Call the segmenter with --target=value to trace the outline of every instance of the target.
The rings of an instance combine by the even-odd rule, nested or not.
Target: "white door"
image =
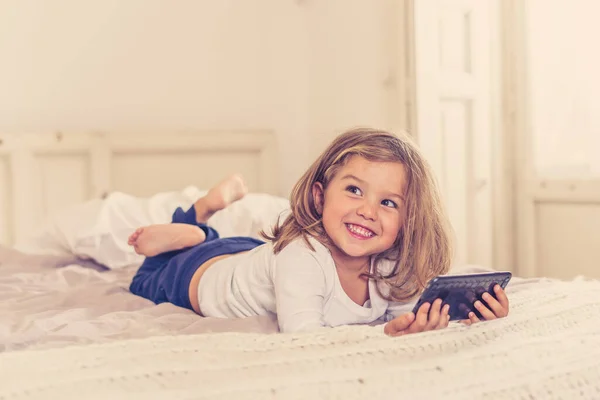
[[[442,191],[442,195],[451,219],[456,236],[456,262],[492,266],[493,246],[491,182],[492,168],[491,135],[492,131],[490,82],[491,76],[492,10],[493,0],[414,0],[414,31],[416,118],[417,136],[422,149],[433,167]]]

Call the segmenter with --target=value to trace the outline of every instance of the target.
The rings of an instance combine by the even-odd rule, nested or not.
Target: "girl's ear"
[[[318,182],[315,182],[312,187],[312,191],[313,199],[316,209],[319,214],[322,214],[323,210],[324,196],[324,189],[322,183]]]

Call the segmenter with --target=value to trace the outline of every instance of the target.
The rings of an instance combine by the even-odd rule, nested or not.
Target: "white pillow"
[[[152,224],[169,223],[176,208],[181,207],[186,210],[200,197],[207,192],[190,186],[179,192],[170,192],[160,193],[148,198],[139,198],[120,192],[114,192],[103,200],[94,200],[68,208],[52,217],[43,229],[24,242],[19,243],[14,247],[23,252],[43,254],[74,254],[83,258],[89,258],[111,269],[116,269],[143,263],[143,257],[135,253],[127,243],[128,236],[138,227]],[[280,215],[283,220],[289,211],[289,201],[283,198],[266,194],[250,193],[241,200],[218,212],[207,223],[219,232],[220,237],[247,236],[258,238],[261,230],[270,231]]]

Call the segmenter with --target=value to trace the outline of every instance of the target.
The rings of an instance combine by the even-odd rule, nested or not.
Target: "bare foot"
[[[206,238],[204,231],[197,226],[186,224],[173,223],[167,224],[152,225],[136,229],[130,236],[128,240],[128,244],[134,247],[136,253],[147,257],[151,257],[169,251],[178,250],[196,245],[202,243]]]
[[[194,205],[198,223],[205,223],[216,212],[225,208],[232,203],[242,198],[247,194],[248,190],[243,180],[242,176],[238,174],[234,174],[210,189],[206,195],[198,200]]]

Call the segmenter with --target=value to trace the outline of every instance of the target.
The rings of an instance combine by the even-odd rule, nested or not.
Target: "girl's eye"
[[[387,207],[396,208],[397,208],[397,204],[393,201],[389,200],[383,200],[381,204],[382,204]]]
[[[345,189],[348,191],[356,195],[361,195],[362,193],[360,189],[358,187],[354,186],[349,186]]]

